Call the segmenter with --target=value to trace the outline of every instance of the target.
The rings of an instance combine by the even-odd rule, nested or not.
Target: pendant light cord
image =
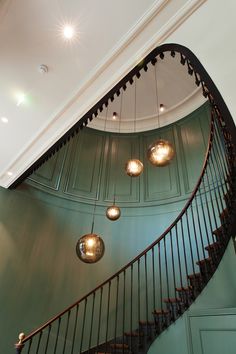
[[[123,96],[123,90],[121,91],[120,100],[120,109],[118,119],[119,117],[119,125],[118,132],[120,136],[121,122],[122,112]],[[117,172],[115,175],[114,186],[114,196],[113,203],[115,206],[116,194],[117,177]],[[119,137],[118,139],[116,153],[115,159],[116,163],[116,166],[118,162],[118,158],[119,142]]]
[[[93,234],[95,219],[95,214],[97,202],[97,199],[96,199],[95,199],[93,214],[92,225],[91,230],[91,234]],[[106,108],[106,113],[104,127],[104,132],[106,132],[107,121],[108,111],[108,104]],[[98,189],[99,183],[97,183],[96,193],[96,197],[97,198]],[[98,152],[98,146],[97,144],[96,152]]]
[[[158,128],[160,128],[160,122],[159,111],[160,113],[159,108],[159,99],[158,94],[157,79],[157,73],[156,66],[154,66],[155,76],[155,89],[156,97],[157,113],[157,118]]]

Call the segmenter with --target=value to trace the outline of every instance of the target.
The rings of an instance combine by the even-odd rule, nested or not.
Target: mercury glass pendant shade
[[[76,253],[80,260],[86,263],[95,263],[100,260],[103,256],[104,255],[105,247],[104,243],[101,237],[96,234],[90,233],[92,234],[87,234],[81,237],[78,241],[76,247]]]
[[[138,177],[143,171],[143,164],[140,160],[136,159],[129,159],[126,163],[125,168],[126,174],[132,177]]]
[[[162,167],[168,165],[175,155],[173,146],[172,145],[169,141],[160,139],[161,140],[157,140],[149,146],[147,154],[148,159],[152,165]]]
[[[119,219],[121,214],[120,208],[118,206],[114,205],[113,205],[109,207],[108,207],[106,211],[106,216],[109,220],[114,221]]]

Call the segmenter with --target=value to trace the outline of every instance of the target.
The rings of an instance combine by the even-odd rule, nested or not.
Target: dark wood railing
[[[21,336],[20,341],[16,345],[17,352],[34,353],[106,353],[131,351],[135,353],[147,350],[152,340],[180,316],[188,308],[205,286],[218,266],[229,239],[235,232],[234,218],[232,205],[234,198],[235,159],[234,146],[235,128],[230,121],[231,117],[215,87],[211,92],[207,84],[207,79],[204,81],[189,58],[181,52],[180,59],[182,64],[186,66],[190,75],[195,75],[196,83],[202,86],[203,94],[208,98],[211,109],[211,119],[208,146],[202,171],[192,195],[177,218],[159,238],[134,259],[112,276],[71,306],[25,337]],[[152,57],[149,61],[155,66],[156,57]],[[175,53],[171,50],[170,54],[174,57]]]

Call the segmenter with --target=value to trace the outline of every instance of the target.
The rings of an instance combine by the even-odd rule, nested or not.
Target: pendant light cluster
[[[125,165],[125,170],[128,176],[132,177],[136,177],[140,176],[143,171],[143,164],[139,159],[135,158],[132,158],[128,160]],[[136,131],[136,108],[137,110],[136,103],[136,95],[137,97],[136,90],[136,79],[135,77],[134,95],[134,134]]]
[[[116,200],[116,190],[117,174],[115,174],[114,187],[114,196],[113,205],[109,206],[106,211],[106,217],[111,221],[115,221],[119,219],[121,215],[121,211],[119,207],[117,206],[115,202]],[[123,93],[123,91],[122,90],[120,101],[119,123],[119,132],[120,134],[120,130],[122,111]],[[116,164],[117,166],[118,156],[118,149],[119,145],[118,145],[117,145],[115,157]],[[116,112],[113,112],[113,119],[117,119],[118,117]],[[106,118],[107,120],[107,115]],[[119,144],[119,142],[117,143]]]
[[[163,139],[159,139],[155,141],[149,146],[147,153],[147,157],[150,163],[154,166],[159,167],[163,167],[169,164],[175,155],[173,146],[172,145],[169,141]],[[155,90],[156,96],[157,112],[158,128],[160,128],[160,122],[159,113],[164,111],[164,105],[162,104],[159,105],[158,89],[157,84],[157,76],[156,67],[154,67],[155,77]]]
[[[96,207],[96,202],[95,202],[91,232],[91,233],[83,235],[78,241],[76,247],[76,252],[79,259],[85,263],[95,263],[99,261],[103,256],[105,251],[105,246],[103,241],[101,237],[93,232],[94,228],[95,215]]]
[[[101,259],[105,251],[105,246],[101,237],[93,232],[96,206],[96,201],[95,203],[91,233],[83,235],[78,241],[76,247],[76,252],[80,260],[86,263],[95,263]],[[175,154],[173,146],[169,141],[160,138],[156,140],[148,147],[147,157],[152,166],[161,167],[168,165],[173,158]],[[143,164],[137,156],[132,156],[125,164],[125,171],[128,176],[133,177],[139,177],[143,171]],[[114,187],[114,197],[113,204],[106,209],[106,217],[111,221],[115,221],[119,219],[121,215],[121,210],[116,204],[116,178],[117,174],[115,174]],[[156,96],[157,114],[158,128],[160,128],[160,123],[159,114],[164,111],[164,105],[160,104],[159,106],[158,97],[157,78],[156,67],[155,68],[156,61],[152,62],[154,66],[155,78],[155,88]],[[134,95],[134,133],[136,132],[137,104],[136,106],[137,98],[136,78],[135,76]],[[112,119],[115,120],[119,117],[119,134],[120,132],[120,128],[122,112],[122,106],[123,90],[122,92],[120,102],[120,115],[113,111]],[[108,104],[105,104],[107,108],[105,122],[104,131],[106,131],[107,116],[108,110]],[[115,161],[117,166],[118,154],[118,146],[117,144]]]

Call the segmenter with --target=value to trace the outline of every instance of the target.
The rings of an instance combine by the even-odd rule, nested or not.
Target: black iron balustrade
[[[226,107],[221,104],[218,92],[213,85],[213,92],[209,89],[212,84],[208,76],[203,81],[193,62],[181,51],[181,63],[187,66],[189,75],[195,74],[197,84],[202,85],[203,93],[208,97],[211,108],[210,134],[204,163],[201,174],[194,190],[186,205],[176,219],[161,236],[139,255],[115,274],[74,304],[33,332],[25,337],[21,336],[16,348],[18,354],[22,352],[30,354],[53,353],[97,353],[126,352],[141,353],[147,350],[152,340],[179,317],[188,308],[205,286],[218,266],[229,239],[235,233],[234,214],[233,206],[235,195],[235,154],[234,150],[235,130]],[[144,66],[150,61],[155,65],[155,58],[149,57],[149,61],[144,60]],[[171,51],[171,56],[177,48],[174,45]],[[163,57],[165,52],[160,51]]]

